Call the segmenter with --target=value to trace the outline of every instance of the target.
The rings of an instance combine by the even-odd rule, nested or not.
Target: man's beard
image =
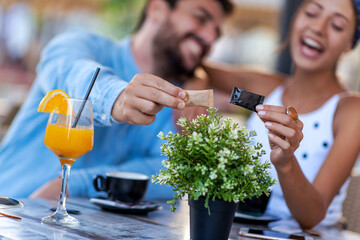
[[[189,34],[184,36],[185,37],[180,37],[175,34],[172,27],[170,23],[166,23],[168,24],[163,25],[159,32],[155,38],[153,44],[154,48],[153,52],[154,66],[154,73],[159,76],[171,82],[181,84],[194,76],[196,66],[192,69],[188,69],[185,64],[180,51],[180,44],[182,40],[193,35]]]

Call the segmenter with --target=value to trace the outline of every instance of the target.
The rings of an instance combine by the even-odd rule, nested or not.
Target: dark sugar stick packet
[[[253,93],[234,87],[234,88],[231,95],[230,103],[237,105],[250,110],[252,111],[256,111],[256,106],[260,104],[263,104],[265,98],[264,96]]]

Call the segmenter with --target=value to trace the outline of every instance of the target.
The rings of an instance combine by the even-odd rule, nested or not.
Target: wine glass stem
[[[67,189],[68,181],[69,176],[71,167],[69,164],[62,164],[62,180],[61,191],[59,200],[56,212],[61,213],[66,213],[66,205],[65,207]]]

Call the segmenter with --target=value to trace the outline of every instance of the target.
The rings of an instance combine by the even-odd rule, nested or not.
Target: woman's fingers
[[[271,121],[272,122],[276,122],[286,126],[295,126],[296,123],[295,122],[292,118],[285,113],[284,112],[272,111],[269,110],[265,111],[261,110],[263,111],[258,111],[258,115],[263,122],[267,122]]]
[[[275,135],[280,136],[278,137],[282,139],[285,141],[289,141],[291,145],[295,147],[296,148],[298,147],[300,142],[303,138],[302,128],[302,124],[300,120],[300,122],[295,124],[300,126],[298,128],[297,126],[294,128],[288,127],[275,122],[267,122],[265,123],[265,127]]]
[[[271,105],[258,105],[256,108],[258,115],[262,121],[266,122],[269,121],[278,122],[284,125],[291,125],[295,124],[302,129],[302,125],[301,121],[297,121],[298,119],[298,115],[294,107],[287,107]]]
[[[291,147],[292,147],[290,143],[279,136],[273,133],[269,133],[269,139],[270,145],[275,145],[282,149],[283,151],[287,152],[291,152]]]
[[[291,109],[292,115],[288,113],[290,111],[285,107],[281,106],[267,105],[259,105],[256,110],[258,111],[257,113],[261,120],[265,123],[265,127],[269,130],[269,141],[272,152],[271,153],[271,160],[274,164],[277,163],[284,163],[288,161],[289,157],[293,156],[294,153],[299,146],[301,141],[303,138],[302,127],[303,129],[303,124],[300,119],[294,119],[296,110]]]
[[[287,114],[286,113],[286,108],[282,106],[270,105],[257,105],[256,108],[257,112],[262,111],[269,111],[283,113]]]

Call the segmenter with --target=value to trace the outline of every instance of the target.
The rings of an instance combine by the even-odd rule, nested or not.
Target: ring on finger
[[[294,121],[298,120],[298,116],[297,112],[294,107],[290,106],[289,105],[286,109],[286,114],[291,117]]]

